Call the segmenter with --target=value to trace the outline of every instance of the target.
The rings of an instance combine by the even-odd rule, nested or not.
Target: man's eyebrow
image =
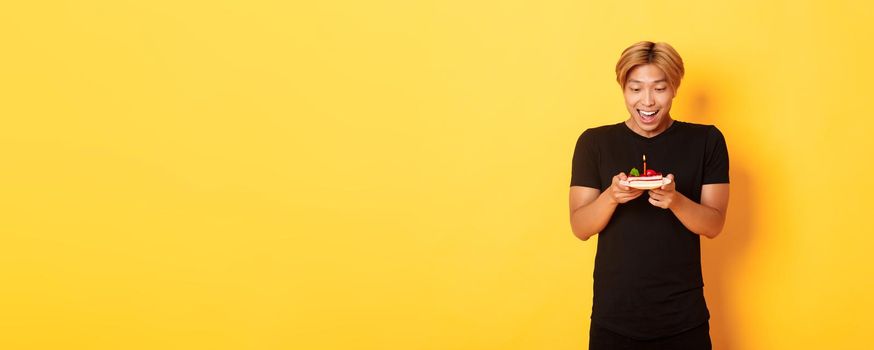
[[[630,83],[644,83],[643,81],[635,80],[631,79],[633,80],[629,80]],[[653,81],[653,83],[666,82],[666,79],[661,79],[659,80]]]

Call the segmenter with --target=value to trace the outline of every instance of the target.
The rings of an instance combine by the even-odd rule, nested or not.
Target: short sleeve
[[[571,180],[570,186],[584,186],[601,190],[601,183],[598,166],[598,150],[594,138],[593,131],[590,129],[582,133],[577,141],[573,156]]]
[[[708,184],[729,183],[729,157],[726,142],[721,132],[714,126],[710,126],[707,137],[703,176],[703,180],[702,184]]]

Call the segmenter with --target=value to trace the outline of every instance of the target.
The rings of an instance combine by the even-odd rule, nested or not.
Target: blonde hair
[[[684,67],[683,62],[680,56],[671,45],[661,42],[641,41],[626,48],[622,53],[616,67],[617,81],[624,91],[627,80],[627,76],[631,70],[638,66],[648,64],[652,64],[658,67],[665,73],[668,83],[676,93],[684,74]]]

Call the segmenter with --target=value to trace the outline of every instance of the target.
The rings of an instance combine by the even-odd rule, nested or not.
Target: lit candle
[[[643,158],[643,174],[641,175],[646,176],[646,157],[644,153]]]

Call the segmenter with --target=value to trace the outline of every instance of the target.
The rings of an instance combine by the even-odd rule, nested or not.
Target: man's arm
[[[702,186],[701,203],[697,203],[674,190],[676,185],[673,183],[650,191],[650,202],[656,206],[671,210],[684,226],[694,233],[713,239],[722,231],[725,222],[729,196],[729,184],[708,184]],[[672,180],[674,175],[668,175]]]
[[[571,228],[575,236],[585,241],[606,227],[613,213],[618,205],[634,199],[641,195],[644,191],[619,185],[618,181],[626,179],[624,172],[614,176],[611,186],[603,192],[595,188],[576,186],[571,186],[569,200]]]

